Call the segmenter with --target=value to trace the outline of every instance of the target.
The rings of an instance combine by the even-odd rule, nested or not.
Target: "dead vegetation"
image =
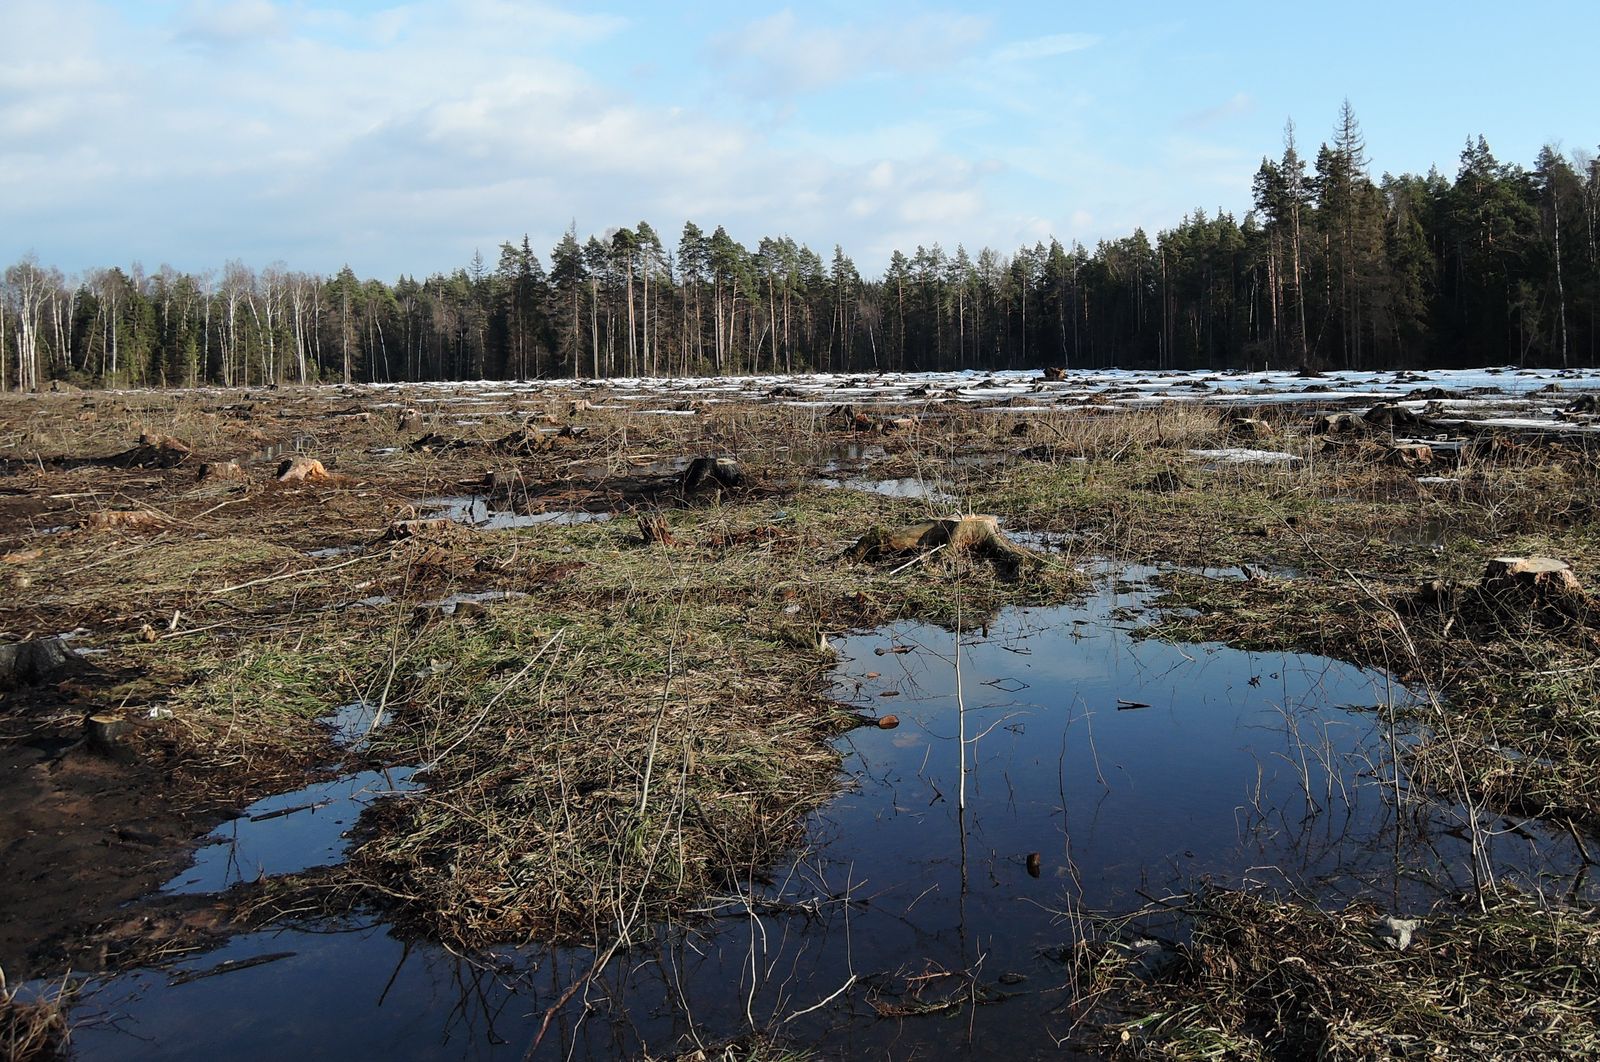
[[[886,411],[721,402],[692,416],[643,418],[605,410],[600,390],[484,415],[468,393],[390,411],[359,391],[189,397],[72,395],[11,405],[0,540],[12,578],[34,579],[3,613],[7,641],[85,627],[102,650],[86,690],[124,745],[167,772],[169,789],[150,798],[220,809],[304,778],[328,748],[316,718],[356,698],[386,705],[395,720],[361,752],[364,762],[418,767],[423,793],[377,806],[351,864],[304,886],[325,902],[378,902],[409,929],[463,948],[501,940],[627,941],[725,882],[752,879],[799,838],[805,815],[837,791],[839,755],[828,739],[855,722],[829,700],[827,634],[911,616],[950,623],[959,585],[969,626],[1003,604],[1058,602],[1083,588],[1073,560],[1098,556],[1193,567],[1170,572],[1158,636],[1314,651],[1385,669],[1432,696],[1405,765],[1408,788],[1542,817],[1590,835],[1600,826],[1600,672],[1585,586],[1600,578],[1591,455],[1567,442],[1394,443],[1391,433],[1419,427],[1394,412],[1315,419],[1288,407],[1221,413],[1198,405],[997,414],[911,403]],[[1552,970],[1595,941],[1582,911],[1535,910],[1513,899],[1429,921],[1418,950],[1391,955],[1372,943],[1364,909],[1331,915],[1216,893],[1194,907],[1195,943],[1156,978],[1108,958],[1093,969],[1105,999],[1138,1011],[1111,1021],[1114,1049],[1157,1057],[1412,1053],[1430,1036],[1464,1051],[1494,1035],[1534,1050],[1585,1046],[1593,1028]],[[139,437],[186,440],[183,460],[85,465],[44,462],[43,455],[116,453]],[[84,723],[21,706],[7,725],[31,736]],[[1293,460],[1236,464],[1207,454],[1235,446],[1269,447]],[[908,484],[899,496],[821,485],[857,476]],[[1543,556],[1570,567],[1522,569],[1494,558]],[[1381,996],[1385,977],[1409,987],[1406,1000]],[[1267,964],[1274,947],[1305,962]]]
[[[1120,921],[1077,947],[1068,957],[1081,984],[1080,999],[1096,1030],[1087,1040],[1114,1057],[1149,1059],[1438,1058],[1542,1059],[1591,1057],[1600,1051],[1600,963],[1600,922],[1590,913],[1552,909],[1519,897],[1503,897],[1490,904],[1439,908],[1417,919],[1396,920],[1365,904],[1334,912],[1234,891],[1213,890],[1172,901],[1138,919]],[[1143,934],[1139,927],[1154,917],[1166,930],[1181,929],[1188,939],[1164,943]]]
[[[852,562],[844,553],[866,526],[904,523],[928,509],[918,502],[816,487],[811,461],[770,443],[809,437],[824,449],[834,444],[806,413],[738,410],[708,426],[671,420],[650,431],[575,403],[564,414],[586,418],[581,432],[537,432],[537,416],[518,415],[546,444],[508,464],[502,428],[486,421],[449,448],[404,446],[390,419],[278,407],[279,433],[321,454],[284,453],[270,440],[257,455],[195,443],[205,467],[229,470],[196,480],[181,468],[121,490],[122,507],[98,508],[76,519],[85,529],[49,537],[38,562],[63,573],[48,600],[29,599],[11,613],[12,627],[87,627],[110,652],[98,660],[118,744],[169,770],[174,801],[223,807],[285,783],[318,760],[317,718],[336,704],[367,697],[389,705],[395,720],[363,753],[381,762],[425,768],[426,797],[387,804],[367,824],[369,839],[336,883],[342,891],[382,903],[411,927],[463,946],[508,939],[614,939],[689,906],[715,884],[756,874],[797,839],[805,813],[835,793],[839,758],[828,739],[857,721],[828,700],[826,633],[905,615],[949,617],[948,591],[958,580],[972,585],[968,608],[1058,598],[1080,586],[1070,564],[1019,585],[981,557],[938,553],[915,572]],[[642,535],[671,549],[649,549],[623,520],[532,523],[559,504],[637,508]],[[45,472],[40,486],[56,494],[61,474]],[[486,517],[511,521],[503,530],[476,526]],[[661,455],[706,453],[667,465]]]
[[[67,1010],[72,994],[65,986],[60,985],[25,999],[20,990],[7,985],[4,975],[0,970],[0,1057],[9,1062],[46,1062],[67,1057],[70,1035]]]

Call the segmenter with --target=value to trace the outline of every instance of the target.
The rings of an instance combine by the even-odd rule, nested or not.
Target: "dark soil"
[[[159,943],[127,905],[157,889],[186,865],[193,838],[204,833],[217,818],[187,806],[163,765],[130,755],[97,751],[82,739],[81,702],[71,690],[29,690],[37,706],[19,718],[14,698],[3,708],[9,740],[0,743],[0,804],[9,810],[0,820],[0,894],[6,897],[0,917],[0,966],[14,982],[37,973],[67,967],[79,971],[97,970],[140,937],[145,948]],[[217,918],[210,914],[166,930],[188,932]],[[20,725],[31,725],[25,734],[17,735]],[[90,929],[97,939],[84,941]]]

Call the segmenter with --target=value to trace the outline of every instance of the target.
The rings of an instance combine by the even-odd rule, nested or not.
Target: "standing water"
[[[619,955],[570,999],[564,996],[594,961],[586,949],[507,948],[468,958],[390,936],[378,920],[316,921],[242,935],[202,957],[105,981],[77,1011],[76,1052],[83,1058],[611,1057],[684,1052],[760,1030],[829,1055],[1060,1057],[1074,998],[1062,956],[1086,911],[1127,912],[1203,881],[1296,893],[1336,907],[1360,896],[1403,916],[1470,886],[1470,846],[1456,809],[1398,794],[1385,718],[1412,695],[1385,676],[1319,657],[1137,640],[1124,618],[1155,601],[1146,570],[1125,571],[1075,607],[1007,610],[961,634],[912,622],[838,639],[837,697],[875,715],[897,715],[897,728],[859,728],[842,739],[850,788],[812,818],[807,845],[786,863],[709,899],[696,916]],[[1582,860],[1569,841],[1526,827],[1492,832],[1487,857],[1500,875],[1530,889],[1567,889]]]

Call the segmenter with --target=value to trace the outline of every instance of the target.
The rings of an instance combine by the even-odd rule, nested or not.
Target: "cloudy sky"
[[[1600,10],[1593,2],[1346,3],[1339,5],[1051,2],[944,6],[811,0],[790,6],[727,2],[569,5],[521,0],[148,0],[0,0],[0,264],[29,252],[70,272],[107,264],[215,268],[227,259],[381,277],[452,269],[527,233],[542,258],[569,223],[585,234],[647,219],[673,243],[687,218],[753,245],[763,235],[789,234],[826,253],[838,242],[868,271],[880,269],[890,250],[936,242],[1008,250],[1050,236],[1084,242],[1170,226],[1191,208],[1247,210],[1250,178],[1264,153],[1279,153],[1285,119],[1294,118],[1307,156],[1329,135],[1341,101],[1348,96],[1365,130],[1374,171],[1454,171],[1464,138],[1483,133],[1500,158],[1530,164],[1544,142],[1593,153],[1600,142],[1600,87],[1592,57]]]

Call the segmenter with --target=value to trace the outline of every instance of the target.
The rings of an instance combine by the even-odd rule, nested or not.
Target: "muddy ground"
[[[1084,591],[1079,565],[1095,558],[1187,566],[1167,576],[1168,609],[1142,619],[1151,635],[1303,649],[1383,669],[1425,689],[1449,718],[1411,760],[1415,787],[1558,824],[1600,851],[1600,736],[1589,587],[1600,583],[1588,414],[1550,418],[1568,399],[1545,391],[1536,424],[1462,418],[1468,399],[1419,397],[1398,407],[1359,393],[1155,402],[1114,380],[1052,396],[1046,386],[1006,379],[986,393],[859,386],[737,394],[593,387],[339,388],[8,396],[0,404],[0,627],[8,644],[59,638],[69,652],[10,670],[0,730],[0,965],[9,981],[167,962],[284,912],[374,905],[405,931],[467,949],[505,940],[618,941],[686,910],[721,882],[760,874],[839,784],[831,738],[862,721],[830,698],[828,636],[908,617],[974,627],[1001,605],[1058,603]],[[348,863],[191,896],[165,893],[208,832],[256,799],[349,770],[414,767],[430,798],[375,805]],[[953,544],[853,550],[863,535],[957,512],[989,513],[1033,554],[1025,560]],[[323,717],[351,702],[372,703],[392,722],[355,747],[338,741]],[[1552,556],[1571,565],[1571,578],[1484,580],[1490,559]],[[1113,1007],[1105,1046],[1129,1048]]]

